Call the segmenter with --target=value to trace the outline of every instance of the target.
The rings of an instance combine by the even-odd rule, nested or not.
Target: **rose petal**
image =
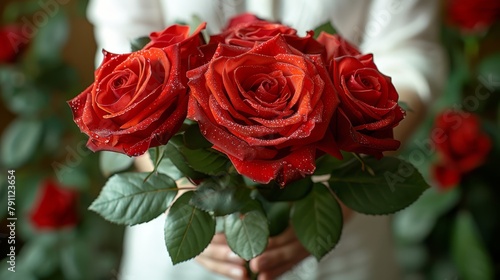
[[[230,156],[228,156],[238,172],[239,173],[259,183],[267,184],[273,179],[283,187],[289,182],[290,182],[314,173],[315,167],[315,148],[310,147],[306,147],[294,151],[285,157],[270,161],[260,160],[243,160]]]
[[[337,127],[336,132],[338,144],[341,149],[346,151],[371,155],[377,158],[381,158],[384,151],[394,151],[398,149],[400,145],[400,141],[393,139],[392,128],[376,131],[369,134],[365,132],[356,129],[352,124],[342,109],[337,109]]]

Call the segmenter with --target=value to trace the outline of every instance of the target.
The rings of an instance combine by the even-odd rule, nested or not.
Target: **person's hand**
[[[196,260],[205,267],[214,272],[236,280],[247,279],[247,275],[245,265],[245,261],[234,253],[231,250],[227,244],[225,236],[223,233],[216,233],[211,242],[203,252],[195,258]]]
[[[268,245],[265,251],[260,255],[250,261],[250,269],[254,272],[259,274],[258,280],[267,280],[274,279],[290,270],[304,259],[310,255],[310,254],[302,245],[296,236],[293,229],[290,225],[284,232],[269,239]],[[348,221],[353,215],[353,210],[352,210],[339,201],[339,204],[342,210],[344,222]],[[317,177],[318,181],[322,181],[320,177]]]
[[[270,238],[266,250],[260,255],[250,261],[250,269],[255,273],[259,273],[258,280],[263,280],[274,279],[283,274],[291,269],[310,254],[301,244],[297,238],[292,227],[288,227],[284,232],[276,236]],[[245,267],[245,260],[233,253],[227,244],[226,239],[223,233],[219,233],[214,236],[211,242],[203,252],[196,259],[197,261],[210,270],[214,272],[236,280],[249,278]],[[343,203],[339,202],[342,209],[344,222],[350,219],[353,213],[351,209],[347,208]]]
[[[304,259],[310,255],[310,254],[302,245],[297,238],[292,227],[288,227],[283,233],[269,239],[268,245],[265,251],[260,255],[250,261],[250,269],[254,272],[259,274],[258,280],[267,280],[274,279],[288,271]]]
[[[259,273],[258,280],[274,279],[292,268],[310,254],[299,242],[292,228],[288,227],[284,232],[277,236],[270,238],[265,252],[250,261],[250,267],[254,273]],[[227,244],[225,237],[222,233],[218,233],[214,237],[211,242],[204,251],[195,259],[201,264],[213,272],[223,275],[232,279],[248,279],[244,260],[233,253]]]

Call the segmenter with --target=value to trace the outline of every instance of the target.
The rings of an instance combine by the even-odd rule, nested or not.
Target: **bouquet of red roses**
[[[313,31],[302,37],[288,26],[259,19],[247,13],[232,19],[224,31],[204,40],[202,23],[191,35],[187,26],[173,25],[160,32],[152,33],[143,47],[128,54],[114,54],[104,51],[104,60],[95,73],[95,83],[69,102],[76,124],[89,138],[87,145],[93,151],[105,150],[136,156],[149,152],[155,169],[149,173],[128,172],[116,174],[110,178],[90,208],[112,222],[129,225],[147,222],[167,211],[165,230],[165,243],[174,264],[196,257],[209,244],[216,230],[216,223],[225,234],[229,245],[236,254],[249,261],[265,250],[269,237],[278,234],[290,225],[305,248],[318,259],[333,249],[339,239],[342,227],[342,212],[337,199],[356,211],[369,214],[391,214],[411,204],[428,186],[413,166],[396,158],[382,156],[384,151],[395,151],[401,145],[393,136],[393,129],[404,117],[405,113],[398,104],[398,95],[390,79],[378,71],[371,54],[363,54],[340,36],[324,32],[315,37]],[[180,178],[187,178],[191,184],[187,188],[178,182]]]

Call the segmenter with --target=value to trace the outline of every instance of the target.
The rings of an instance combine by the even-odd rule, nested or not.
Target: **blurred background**
[[[0,129],[1,133],[0,146],[2,180],[0,184],[0,258],[0,279],[117,279],[123,228],[107,222],[87,208],[99,192],[106,180],[99,170],[99,157],[85,148],[86,138],[73,123],[71,112],[66,102],[92,83],[96,49],[92,28],[85,16],[87,1],[83,0],[8,0],[1,0],[0,5],[1,20],[0,25]],[[10,248],[13,244],[15,248],[16,273],[9,272]],[[15,244],[8,243],[11,230],[7,217],[15,217]],[[15,196],[8,192],[10,184],[15,185]],[[6,179],[11,175],[15,175],[15,181]],[[9,200],[13,201],[12,208],[8,210]],[[9,174],[7,170],[15,170],[15,174]]]
[[[0,279],[120,279],[118,274],[123,228],[109,223],[87,208],[99,192],[105,181],[105,175],[129,167],[130,161],[116,161],[115,157],[100,157],[85,148],[86,138],[73,123],[70,109],[65,103],[92,83],[96,48],[91,26],[85,18],[87,0],[1,0],[0,5],[0,121]],[[500,118],[500,0],[450,0],[442,1],[442,41],[449,58],[449,77],[442,95],[429,110],[427,119],[400,156],[414,164],[432,185],[418,202],[394,216],[394,234],[405,279],[500,279],[500,202]],[[8,271],[14,255],[16,273]],[[15,238],[9,238],[15,231]]]

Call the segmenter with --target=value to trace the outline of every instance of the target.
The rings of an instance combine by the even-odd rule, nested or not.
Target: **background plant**
[[[1,279],[110,279],[117,270],[121,243],[121,229],[103,221],[92,212],[85,210],[97,193],[104,179],[95,163],[99,160],[85,148],[85,140],[71,122],[71,113],[64,101],[83,88],[80,73],[62,57],[71,32],[70,17],[84,17],[86,1],[12,1],[3,5],[1,27],[9,26],[2,40],[2,50],[11,49],[13,56],[0,62],[0,91],[3,108],[9,111],[2,113],[2,132],[0,142],[0,169],[5,178],[0,182],[0,216],[1,222],[0,233]],[[8,247],[5,238],[7,209],[6,205],[7,197],[7,170],[16,170],[16,218],[16,274],[7,270],[6,256]],[[60,193],[69,194],[62,198],[67,204],[58,204],[56,196]],[[65,211],[74,212],[74,216],[60,216]],[[45,190],[47,183],[51,185],[48,194]]]
[[[438,100],[429,110],[429,115],[422,128],[403,153],[403,157],[415,165],[429,182],[433,182],[433,188],[425,193],[418,202],[395,216],[394,229],[399,242],[400,259],[405,268],[408,279],[482,279],[497,279],[500,274],[500,249],[496,240],[500,232],[500,225],[498,218],[500,207],[497,201],[499,194],[498,184],[499,176],[497,163],[500,159],[500,53],[498,47],[500,36],[500,6],[497,1],[478,1],[455,0],[445,1],[442,25],[442,40],[449,59],[449,77],[444,90]],[[442,141],[459,141],[457,132],[443,133],[436,125],[436,117],[444,114],[457,117],[453,121],[456,129],[465,129],[463,124],[471,122],[473,118],[479,120],[479,132],[471,132],[488,138],[479,147],[476,155],[488,151],[487,156],[469,171],[463,173],[456,184],[442,185],[433,174],[436,165],[442,163],[444,155],[436,146]],[[451,166],[455,162],[445,162],[445,166]],[[446,146],[451,147],[449,142],[445,142]]]

